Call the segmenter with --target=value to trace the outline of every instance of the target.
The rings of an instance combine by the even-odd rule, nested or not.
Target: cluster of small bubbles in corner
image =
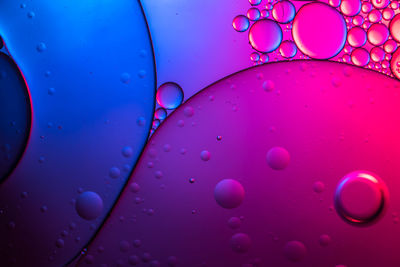
[[[400,40],[400,10],[398,1],[380,0],[363,1],[359,0],[329,0],[325,2],[306,2],[302,1],[278,0],[255,1],[249,0],[249,9],[233,18],[232,25],[235,30],[240,33],[248,32],[248,39],[254,51],[248,56],[255,65],[277,61],[300,59],[323,59],[341,62],[374,70],[383,74],[400,79],[400,51],[398,47]]]

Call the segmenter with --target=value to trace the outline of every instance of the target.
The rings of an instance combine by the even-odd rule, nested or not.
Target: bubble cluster
[[[365,1],[355,0],[330,0],[326,3],[282,0],[268,0],[265,5],[258,4],[252,6],[247,12],[247,16],[239,15],[233,21],[241,19],[246,26],[238,28],[239,23],[234,23],[234,30],[245,31],[249,29],[249,41],[255,52],[251,53],[250,58],[254,65],[283,60],[310,59],[322,59],[342,62],[370,69],[400,79],[398,72],[394,66],[393,61],[394,54],[400,41],[400,10],[398,1],[380,0]],[[250,14],[261,14],[256,17]]]

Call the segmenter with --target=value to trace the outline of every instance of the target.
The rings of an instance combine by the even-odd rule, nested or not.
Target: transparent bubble
[[[329,0],[329,5],[331,5],[332,7],[336,7],[335,8],[340,6],[341,2],[341,0]]]
[[[372,5],[376,8],[378,9],[382,9],[388,6],[390,2],[390,0],[371,0]]]
[[[326,4],[317,2],[304,5],[298,12],[294,19],[292,32],[293,38],[298,48],[306,55],[312,58],[321,59],[327,59],[336,56],[344,46],[346,39],[347,30],[345,21],[342,15],[335,9]]]
[[[361,9],[363,13],[369,13],[372,9],[372,4],[369,2],[366,1],[362,3],[362,5]]]
[[[371,49],[370,56],[372,61],[376,62],[380,62],[384,59],[385,55],[385,51],[380,47],[375,47]]]
[[[233,235],[230,242],[230,245],[233,251],[237,253],[244,253],[248,251],[251,246],[251,241],[250,237],[246,234],[242,233],[238,233],[234,235]]]
[[[279,48],[280,55],[285,58],[291,58],[295,56],[297,52],[297,48],[294,42],[289,40],[287,40],[282,42]]]
[[[89,191],[83,192],[85,193],[80,194],[76,201],[75,206],[77,212],[80,217],[86,220],[93,220],[100,216],[103,210],[103,201],[102,199],[97,193]]]
[[[391,70],[393,74],[396,78],[400,79],[400,49],[397,49],[395,53],[393,54],[390,65],[391,66]]]
[[[361,10],[361,1],[359,0],[344,0],[341,2],[340,9],[341,11],[344,15],[349,16],[354,16],[358,14]]]
[[[386,20],[388,20],[388,21],[392,19],[394,15],[394,11],[390,8],[385,8],[382,13],[383,18]]]
[[[183,91],[181,87],[177,84],[172,82],[167,82],[162,85],[158,88],[156,96],[157,102],[160,106],[166,109],[174,109],[176,108],[182,103],[183,99]]]
[[[258,21],[251,26],[249,33],[249,40],[252,47],[256,50],[260,52],[265,53],[271,52],[278,48],[282,40],[282,31],[279,25],[275,22],[271,20],[267,19],[263,19]]]
[[[294,5],[290,2],[285,0],[278,2],[273,6],[272,12],[273,18],[277,21],[281,23],[288,23],[294,19],[295,13],[295,9]]]
[[[275,170],[282,170],[286,168],[289,164],[290,160],[290,155],[288,151],[285,148],[281,147],[273,147],[268,151],[266,156],[267,162],[270,167]]]
[[[214,196],[216,201],[220,206],[224,208],[229,209],[237,208],[242,202],[244,198],[245,194],[244,188],[243,187],[238,181],[231,179],[224,179],[217,184],[214,190]]]
[[[375,9],[371,11],[368,15],[368,20],[372,23],[376,23],[380,21],[381,21],[382,17],[382,15],[380,11]]]
[[[351,60],[355,66],[364,66],[368,64],[370,60],[370,56],[368,51],[366,49],[362,48],[356,48],[351,54]]]
[[[362,171],[356,171],[348,174],[340,180],[335,192],[335,206],[337,213],[346,221],[358,225],[371,223],[377,220],[383,213],[388,203],[388,192],[385,184],[377,175],[370,172]]]
[[[398,42],[400,42],[400,14],[397,14],[392,20],[389,27],[390,29],[390,33],[394,39]]]
[[[284,250],[284,254],[287,259],[293,262],[298,262],[300,261],[306,256],[307,250],[305,246],[302,242],[298,241],[290,241],[286,243]]]
[[[356,26],[359,26],[363,24],[364,23],[364,19],[363,16],[359,15],[358,15],[354,17],[352,22],[354,22],[352,23]]]
[[[260,4],[262,0],[249,0],[249,3],[254,6],[259,5]]]
[[[368,30],[367,34],[368,40],[370,43],[376,46],[379,46],[385,43],[388,39],[389,35],[389,31],[387,27],[383,24],[373,24]]]
[[[261,15],[259,9],[254,7],[252,8],[251,8],[247,11],[247,15],[248,19],[253,20],[251,21],[255,21],[259,19]]]
[[[387,41],[386,41],[383,47],[384,47],[384,49],[386,53],[392,53],[397,49],[397,45],[396,41],[395,41],[391,39]]]
[[[167,111],[163,108],[158,108],[155,112],[154,116],[155,116],[156,119],[163,120],[167,117]]]
[[[239,15],[235,17],[232,23],[234,29],[239,32],[243,32],[247,30],[249,28],[250,24],[249,20],[246,16],[242,15]]]
[[[366,43],[367,39],[367,33],[360,27],[353,27],[353,28],[349,30],[347,38],[348,43],[353,47],[360,47],[362,46]]]

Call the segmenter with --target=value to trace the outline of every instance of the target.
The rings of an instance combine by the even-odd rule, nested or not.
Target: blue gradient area
[[[0,32],[11,55],[26,80],[32,103],[32,123],[31,134],[25,152],[16,168],[0,185],[0,234],[2,238],[0,245],[0,266],[61,266],[70,260],[86,246],[112,208],[147,140],[155,106],[155,66],[151,41],[146,22],[139,2],[128,0],[109,1],[47,0],[27,0],[24,4],[11,0],[0,2]],[[101,214],[93,220],[87,220],[79,216],[75,208],[76,199],[85,191],[92,191],[99,195],[103,203]],[[8,94],[8,101],[13,101]]]

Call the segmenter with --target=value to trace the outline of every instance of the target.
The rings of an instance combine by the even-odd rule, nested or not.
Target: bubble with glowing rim
[[[294,42],[290,40],[286,40],[282,42],[279,48],[280,55],[285,58],[292,58],[296,55],[297,51],[297,48]]]
[[[77,212],[80,217],[86,220],[93,220],[100,216],[103,210],[103,201],[101,197],[96,193],[91,191],[86,191],[79,195],[77,199],[75,204],[75,208]]]
[[[182,88],[177,84],[173,82],[169,82],[162,84],[158,89],[156,95],[156,99],[158,104],[162,107],[166,109],[174,109],[176,108],[182,103],[184,94]]]
[[[390,0],[371,0],[372,5],[376,8],[378,9],[382,9],[388,6],[390,2]]]
[[[370,55],[368,51],[366,49],[362,48],[358,48],[354,50],[353,51],[351,54],[351,60],[355,66],[364,66],[368,64],[370,60]]]
[[[384,59],[385,55],[385,51],[380,47],[375,47],[371,49],[370,56],[372,61],[376,62],[380,62]]]
[[[262,19],[253,24],[249,31],[249,40],[252,47],[256,50],[260,52],[265,53],[271,52],[278,48],[282,40],[282,35],[283,37],[282,31],[279,25],[275,22],[271,20],[267,19]]]
[[[156,119],[163,120],[167,117],[167,111],[163,108],[158,108],[155,112],[154,116]]]
[[[306,256],[307,250],[305,246],[302,242],[294,240],[295,241],[291,241],[287,242],[284,248],[284,254],[287,259],[293,262],[298,262],[302,260]]]
[[[383,215],[385,210],[387,207],[389,199],[389,192],[383,180],[374,173],[366,171],[355,171],[346,175],[341,179],[336,187],[334,201],[336,211],[340,217],[344,219],[347,222],[357,225],[363,225],[370,224],[377,221]]]
[[[286,168],[289,165],[290,161],[290,155],[288,151],[285,148],[281,147],[274,147],[270,149],[269,149],[267,153],[266,158],[268,164],[272,169],[277,170],[282,170]]]
[[[393,55],[391,59],[390,65],[391,69],[392,72],[395,77],[400,80],[400,49],[397,49],[395,53]]]
[[[382,12],[382,15],[384,19],[389,21],[390,20],[393,18],[395,13],[394,13],[393,9],[389,8],[385,8]]]
[[[215,186],[214,193],[214,197],[217,203],[222,207],[226,209],[230,209],[237,208],[242,202],[244,198],[245,194],[245,192],[243,186],[237,181],[233,179],[225,179],[221,181]]]
[[[262,0],[249,0],[249,3],[254,6],[256,6],[260,4]]]
[[[242,15],[237,15],[233,20],[232,25],[235,30],[239,32],[243,32],[247,30],[249,28],[250,24],[249,20],[246,16]]]
[[[354,16],[358,14],[361,10],[361,1],[359,0],[344,0],[341,2],[340,9],[341,11],[344,15],[349,16]]]
[[[389,27],[391,36],[398,42],[400,42],[400,14],[397,14],[391,21]]]
[[[350,29],[347,36],[347,40],[349,44],[353,47],[360,47],[364,45],[367,41],[367,34],[364,29],[363,29],[360,27],[354,27]]]
[[[331,5],[332,7],[336,7],[335,8],[340,6],[341,2],[341,0],[330,0],[328,1],[329,5]]]
[[[386,41],[384,45],[383,46],[384,49],[386,53],[392,53],[397,49],[397,45],[396,41],[395,41],[391,39],[387,41]]]
[[[345,44],[347,31],[345,20],[341,14],[335,9],[324,3],[315,2],[304,5],[297,13],[293,22],[292,33],[293,39],[300,51],[311,58],[320,59],[328,59],[337,55],[343,48]]]
[[[373,24],[368,30],[367,34],[368,40],[370,43],[376,46],[379,46],[385,43],[388,39],[389,35],[389,31],[385,24]]]
[[[382,15],[380,11],[375,9],[373,10],[368,14],[368,18],[369,22],[373,23],[377,23],[377,22],[381,21],[382,17]]]
[[[252,20],[253,21],[257,21],[260,17],[261,16],[260,12],[258,8],[253,7],[251,8],[247,11],[247,15],[248,19]]]
[[[273,7],[272,11],[272,15],[275,20],[280,23],[287,23],[291,22],[294,18],[295,14],[296,11],[294,6],[291,2],[284,0],[283,1],[277,2]]]

